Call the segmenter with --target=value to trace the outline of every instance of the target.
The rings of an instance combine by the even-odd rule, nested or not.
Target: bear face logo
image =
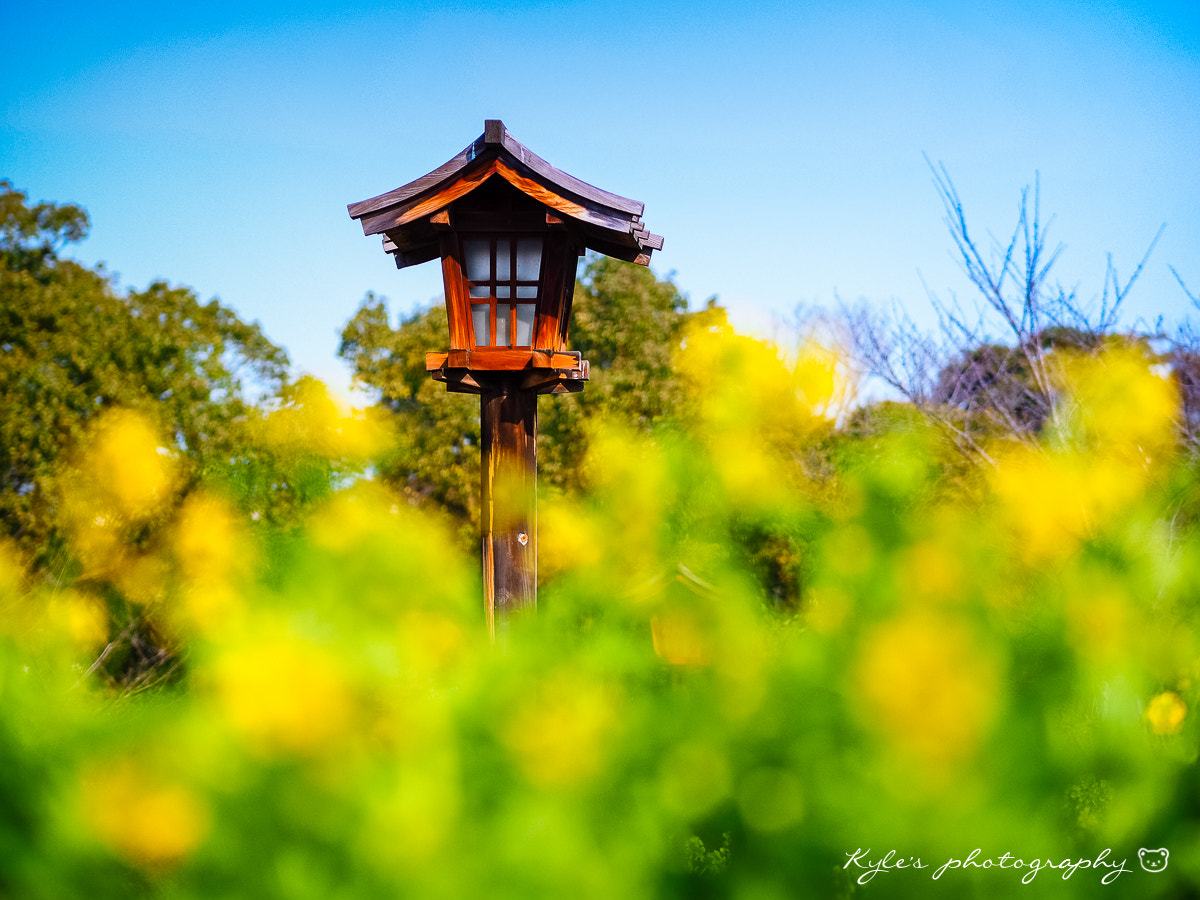
[[[1160,872],[1167,868],[1169,852],[1166,848],[1157,850],[1140,849],[1138,854],[1141,865],[1143,869],[1149,872]]]

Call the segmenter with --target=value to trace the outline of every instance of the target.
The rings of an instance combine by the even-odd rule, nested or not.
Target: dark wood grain
[[[536,611],[537,557],[536,485],[536,425],[537,395],[521,389],[516,376],[494,378],[481,398],[481,538],[485,596],[485,612],[493,639],[503,641],[517,616]]]
[[[469,169],[438,187],[433,193],[420,196],[412,201],[389,207],[361,218],[364,234],[369,235],[391,230],[431,215],[473,190],[495,173],[495,160],[482,166]]]
[[[349,204],[348,211],[351,218],[360,218],[371,213],[410,199],[437,185],[456,174],[472,162],[486,148],[481,137],[441,166],[415,180],[393,190],[369,199]]]
[[[517,140],[505,129],[501,142],[502,147],[522,164],[526,166],[551,183],[567,191],[574,193],[583,198],[638,217],[644,213],[644,204],[607,191],[590,184],[557,168],[536,154]]]

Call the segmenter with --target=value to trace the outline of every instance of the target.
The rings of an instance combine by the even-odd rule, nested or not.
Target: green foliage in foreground
[[[590,427],[588,494],[544,504],[541,609],[498,648],[485,643],[476,560],[458,556],[451,538],[399,495],[365,481],[312,508],[302,529],[283,531],[238,515],[220,497],[193,495],[169,516],[170,542],[128,551],[120,578],[160,585],[145,607],[185,661],[185,678],[119,702],[83,671],[113,636],[94,595],[31,589],[11,561],[0,579],[0,895],[28,898],[689,897],[1182,896],[1200,886],[1200,786],[1196,777],[1200,479],[1175,452],[1173,388],[1136,355],[1115,352],[1062,363],[1063,403],[1039,447],[991,448],[997,466],[963,474],[951,443],[916,419],[897,415],[862,439],[833,436],[819,411],[833,390],[830,363],[817,354],[785,367],[769,348],[717,328],[691,333],[674,365],[690,399],[671,428]],[[92,501],[131,524],[173,500],[151,468],[121,469],[107,447],[137,448],[137,423],[118,419],[78,476]],[[755,529],[792,539],[805,577],[801,608],[772,608],[736,538]],[[826,442],[838,470],[814,478],[799,449]],[[1096,860],[1124,869],[1032,869],[1031,861]],[[1165,872],[1143,871],[1139,848],[1170,850]],[[82,515],[75,540],[96,542],[107,525]],[[868,874],[887,855],[924,866]]]

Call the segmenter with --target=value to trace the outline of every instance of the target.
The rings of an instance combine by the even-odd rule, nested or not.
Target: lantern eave
[[[555,168],[511,136],[500,120],[487,120],[483,134],[451,160],[416,180],[386,193],[348,206],[349,215],[360,222],[366,235],[383,234],[384,248],[401,268],[438,258],[438,229],[434,219],[445,214],[448,208],[493,178],[501,178],[517,190],[541,204],[571,230],[580,246],[646,266],[653,251],[662,248],[663,237],[651,234],[641,220],[644,204],[603,190]]]

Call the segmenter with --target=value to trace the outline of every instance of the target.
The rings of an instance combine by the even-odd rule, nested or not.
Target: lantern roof
[[[386,193],[348,206],[349,216],[361,222],[365,235],[383,234],[385,251],[394,256],[398,269],[428,261],[439,257],[438,231],[455,227],[447,208],[491,180],[498,179],[547,208],[545,223],[567,227],[580,245],[609,256],[647,266],[653,250],[662,249],[663,237],[650,233],[641,221],[644,204],[604,191],[554,167],[513,138],[500,120],[486,120],[483,134],[452,159],[422,177]]]

